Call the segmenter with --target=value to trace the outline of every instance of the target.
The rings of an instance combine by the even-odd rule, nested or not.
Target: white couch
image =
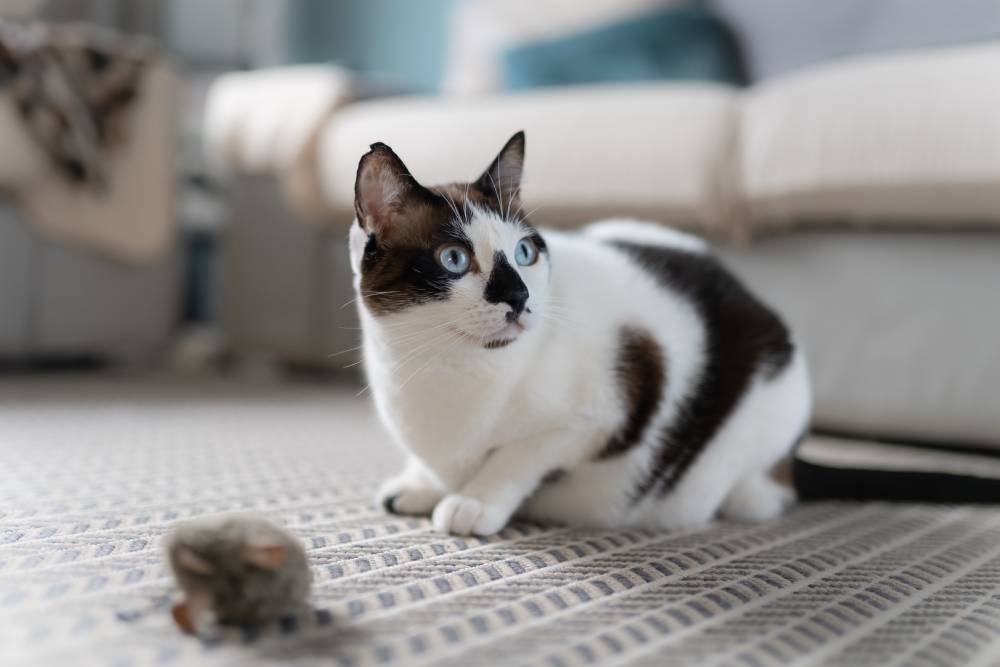
[[[327,212],[320,224],[290,224],[297,247],[324,247],[325,264],[311,273],[348,280],[342,239],[351,218],[356,163],[372,141],[384,141],[397,150],[419,181],[432,182],[472,179],[512,132],[526,128],[528,139],[523,198],[537,225],[577,225],[606,215],[633,216],[681,225],[717,239],[723,258],[794,323],[808,350],[813,369],[818,427],[832,431],[913,440],[945,440],[970,445],[1000,444],[1000,415],[992,398],[1000,381],[1000,310],[994,306],[1000,277],[1000,117],[1000,43],[862,58],[815,67],[744,90],[714,85],[665,83],[544,90],[514,95],[384,99],[342,104],[323,122],[308,152]],[[353,312],[324,302],[330,287],[302,281],[283,290],[311,294],[323,317],[326,334],[315,328],[295,338],[295,358],[341,365],[344,359],[327,355],[349,346],[328,333],[349,322]],[[231,333],[236,341],[260,341],[251,290],[236,298],[246,316]],[[265,255],[240,258],[249,267],[279,246],[273,239],[256,247]],[[243,222],[244,232],[263,224]]]

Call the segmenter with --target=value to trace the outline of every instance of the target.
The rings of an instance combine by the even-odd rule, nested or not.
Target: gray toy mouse
[[[229,515],[193,520],[180,525],[167,540],[166,548],[168,561],[185,599],[173,607],[173,617],[178,626],[187,633],[200,633],[215,623],[226,625],[242,625],[263,623],[306,608],[311,584],[311,574],[305,553],[299,541],[282,529],[262,518],[246,515]]]

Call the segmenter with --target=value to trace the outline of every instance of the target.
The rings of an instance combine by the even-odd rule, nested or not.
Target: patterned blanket
[[[19,24],[0,20],[0,92],[9,91],[28,131],[44,150],[54,165],[70,183],[88,186],[99,192],[107,186],[107,153],[126,140],[126,116],[138,93],[145,68],[153,56],[151,45],[145,39],[123,36],[98,28],[74,25]]]
[[[459,667],[506,665],[846,665],[984,665],[1000,663],[1000,513],[987,507],[808,503],[780,520],[762,525],[719,524],[683,532],[589,531],[517,524],[486,540],[436,534],[425,520],[389,516],[370,503],[374,487],[400,462],[354,389],[314,385],[255,386],[124,381],[27,381],[0,381],[0,665],[234,665],[448,665]],[[266,627],[231,632],[205,642],[180,634],[169,619],[166,603],[173,590],[161,553],[163,537],[179,519],[232,510],[256,510],[287,526],[305,542],[313,566],[315,612]]]

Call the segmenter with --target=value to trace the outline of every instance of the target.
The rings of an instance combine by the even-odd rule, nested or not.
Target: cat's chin
[[[497,349],[505,347],[515,342],[526,329],[524,325],[518,322],[508,324],[501,329],[486,336],[478,336],[456,329],[458,333],[462,334],[465,339],[478,345],[485,349]]]
[[[484,349],[498,349],[506,346],[516,341],[516,337],[512,338],[506,338],[491,340],[483,344]]]
[[[526,328],[521,322],[512,322],[499,331],[487,337],[482,346],[487,349],[498,349],[509,345],[517,340]]]

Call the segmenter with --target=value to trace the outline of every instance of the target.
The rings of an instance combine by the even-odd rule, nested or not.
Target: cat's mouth
[[[518,319],[510,322],[497,332],[488,336],[482,346],[487,349],[496,349],[505,347],[516,340],[525,329],[525,327]]]
[[[462,337],[481,346],[485,349],[497,349],[505,347],[516,341],[520,335],[527,328],[519,321],[514,321],[507,324],[498,330],[488,335],[476,335],[453,326],[452,330],[457,333]]]

